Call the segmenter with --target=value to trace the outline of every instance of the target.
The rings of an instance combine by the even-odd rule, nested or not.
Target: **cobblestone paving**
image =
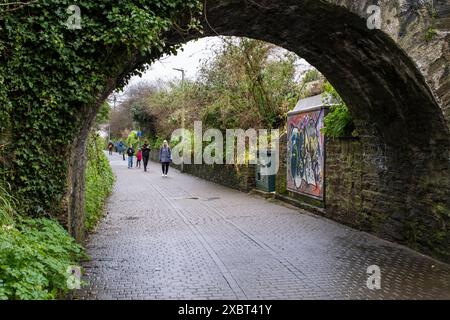
[[[116,154],[109,157],[118,180],[106,209],[108,213],[88,242],[87,247],[91,260],[85,263],[87,286],[76,294],[76,299],[436,299],[450,299],[450,266],[401,246],[381,240],[371,235],[353,230],[334,222],[286,205],[236,191],[179,172],[171,168],[168,179],[161,177],[159,165],[151,163],[148,174],[138,169],[127,169],[127,165]],[[378,265],[381,270],[381,290],[371,290],[366,287],[367,269],[371,265]]]

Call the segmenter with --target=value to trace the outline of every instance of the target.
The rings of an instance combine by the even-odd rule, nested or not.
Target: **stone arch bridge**
[[[313,65],[326,76],[348,104],[364,144],[364,159],[371,169],[364,174],[365,214],[379,217],[374,232],[383,237],[407,243],[426,252],[432,252],[447,260],[450,258],[450,168],[449,148],[450,100],[450,4],[445,0],[323,0],[205,0],[204,5],[203,34],[186,34],[176,31],[167,34],[167,42],[179,43],[206,36],[223,35],[249,37],[270,42],[296,53]],[[83,236],[83,194],[85,159],[77,157],[85,150],[86,137],[98,109],[84,105],[84,125],[73,146],[69,178],[69,199],[68,222],[70,231],[80,240]],[[112,92],[116,83],[147,61],[134,54],[122,71],[101,96],[98,105]],[[378,29],[368,29],[368,24],[379,23]],[[436,254],[436,247],[448,249]]]

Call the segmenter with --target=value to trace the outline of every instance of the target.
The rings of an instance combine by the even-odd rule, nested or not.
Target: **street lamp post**
[[[182,125],[181,123],[182,129],[182,136],[183,142],[184,144],[184,140],[185,120],[185,112],[184,93],[184,86],[185,74],[185,70],[181,68],[173,68],[173,70],[181,72],[182,79],[181,80],[181,84],[183,92],[182,111],[182,120],[181,118]],[[181,172],[184,172],[184,158],[183,161],[181,163]]]
[[[111,116],[109,120],[110,121],[109,125],[108,140],[108,144],[111,140]],[[113,110],[115,110],[116,102],[116,96],[114,93],[113,100]]]

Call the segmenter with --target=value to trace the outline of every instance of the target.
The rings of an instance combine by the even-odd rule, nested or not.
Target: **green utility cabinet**
[[[265,167],[259,160],[255,167],[256,169],[255,179],[256,181],[256,188],[263,191],[268,192],[275,192],[276,176],[276,174],[268,175],[263,174],[262,169]],[[269,158],[270,157],[270,153],[268,153]],[[272,164],[269,164],[269,168],[270,166]]]

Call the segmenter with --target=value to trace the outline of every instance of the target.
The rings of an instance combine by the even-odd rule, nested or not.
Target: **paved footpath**
[[[436,261],[406,248],[351,229],[332,221],[283,204],[240,192],[181,173],[171,168],[168,179],[161,177],[159,165],[152,163],[148,174],[138,169],[127,169],[126,162],[115,154],[109,158],[118,180],[106,208],[108,214],[90,238],[87,247],[91,260],[84,264],[88,286],[77,293],[77,299],[427,299],[431,298],[450,299],[450,266]],[[381,290],[370,290],[367,286],[367,267],[376,264],[381,268]]]

